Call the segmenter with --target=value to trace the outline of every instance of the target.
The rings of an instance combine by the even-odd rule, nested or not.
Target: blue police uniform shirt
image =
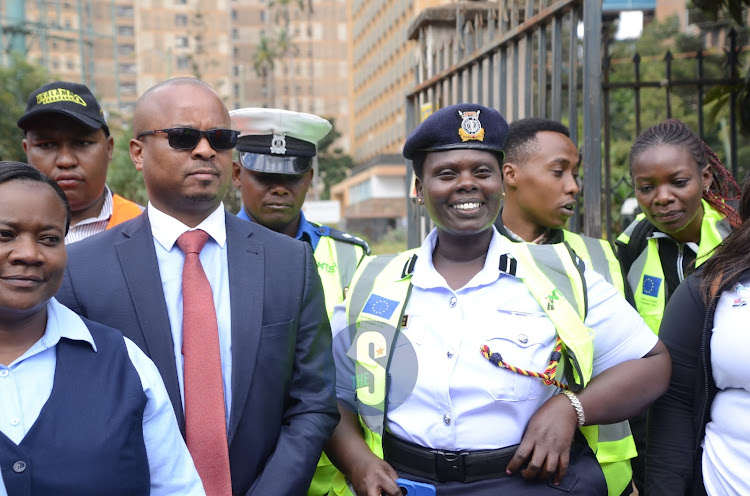
[[[206,231],[210,236],[199,257],[201,263],[212,290],[217,319],[224,391],[226,423],[228,427],[232,395],[231,383],[232,369],[231,340],[231,313],[228,268],[225,216],[230,214],[225,211],[222,203],[204,221],[194,228]],[[148,212],[165,300],[167,308],[174,346],[174,354],[183,407],[184,411],[184,380],[182,346],[183,299],[182,294],[182,273],[185,255],[176,244],[177,238],[186,231],[193,230],[179,221],[160,211],[149,202]]]
[[[61,339],[85,341],[96,351],[96,345],[90,332],[79,316],[52,298],[47,304],[47,324],[44,335],[22,355],[7,366],[0,364],[0,431],[16,444],[20,444],[36,421],[52,391],[57,361],[57,346]],[[183,495],[204,495],[202,484],[180,433],[166,389],[155,365],[132,341],[123,337],[130,360],[139,376],[147,401],[143,416],[143,434],[149,465],[152,496]],[[0,475],[0,496],[8,495]]]
[[[319,241],[323,234],[327,234],[327,230],[324,226],[316,227],[306,219],[304,213],[300,211],[300,220],[295,239],[308,242],[311,245],[313,253],[317,247]],[[249,215],[243,205],[237,216],[238,218],[249,221],[255,222]]]
[[[406,323],[400,331],[410,342],[396,341],[390,364],[399,363],[398,370],[412,373],[389,374],[388,407],[386,426],[397,437],[433,449],[462,450],[494,449],[518,444],[530,418],[557,390],[536,378],[523,376],[492,365],[479,351],[485,343],[492,351],[501,353],[506,362],[523,369],[542,372],[546,367],[557,336],[555,326],[523,283],[524,269],[519,263],[516,276],[498,270],[500,257],[511,250],[512,241],[499,234],[495,227],[483,269],[463,287],[454,291],[434,268],[432,257],[438,233],[433,229],[420,248],[411,281],[413,288],[405,309]],[[616,290],[593,270],[587,269],[584,274],[590,306],[584,324],[595,332],[593,366],[594,376],[623,361],[642,357],[655,346],[657,339],[640,316]],[[334,334],[333,351],[337,369],[337,397],[355,409],[355,364],[347,355],[350,345],[345,302],[335,307],[330,326]],[[412,368],[404,364],[407,359],[412,361],[417,360]]]

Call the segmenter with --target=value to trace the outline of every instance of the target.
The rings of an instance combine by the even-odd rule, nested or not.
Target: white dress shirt
[[[530,418],[557,390],[538,379],[520,375],[493,365],[480,353],[481,345],[488,345],[492,352],[500,352],[503,360],[517,367],[537,372],[545,371],[556,339],[556,328],[523,283],[524,269],[519,263],[516,277],[499,271],[500,255],[510,252],[512,241],[500,235],[494,228],[484,267],[463,288],[453,291],[433,266],[432,257],[438,231],[433,230],[420,248],[412,277],[413,288],[405,312],[407,324],[401,331],[412,345],[416,356],[415,378],[392,376],[389,388],[389,405],[386,426],[395,436],[426,447],[451,450],[480,450],[510,446],[519,443]],[[593,373],[597,375],[609,368],[624,361],[645,356],[657,342],[657,338],[634,309],[598,274],[588,268],[585,272],[589,306],[585,324],[595,331]],[[354,406],[353,362],[345,356],[348,340],[334,337],[334,356],[337,362],[337,396]],[[348,328],[344,303],[335,308],[331,324],[335,336]],[[391,359],[392,364],[400,361],[399,370],[409,369],[402,364],[411,353],[398,340]]]
[[[182,272],[185,258],[184,254],[176,243],[179,236],[187,231],[200,229],[206,231],[210,237],[199,256],[203,268],[212,289],[217,318],[224,390],[226,422],[228,427],[231,408],[231,386],[232,366],[231,343],[231,314],[226,239],[225,209],[222,203],[202,222],[196,228],[192,229],[175,219],[160,211],[149,202],[148,212],[170,324],[174,347],[175,360],[184,411],[184,382],[182,346],[183,297],[182,292]]]
[[[22,355],[8,366],[0,365],[0,431],[16,444],[20,444],[35,422],[52,391],[56,365],[56,347],[61,338],[88,342],[96,352],[96,345],[87,327],[78,315],[53,299],[47,303],[47,325],[44,335]],[[190,455],[181,436],[166,389],[155,365],[132,341],[123,336],[129,357],[140,378],[147,401],[143,415],[143,435],[149,465],[152,496],[206,495]],[[0,495],[6,495],[6,489],[0,476]]]

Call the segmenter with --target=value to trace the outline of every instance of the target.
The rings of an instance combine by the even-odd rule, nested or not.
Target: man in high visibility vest
[[[502,209],[495,223],[499,232],[513,241],[546,244],[568,243],[585,264],[601,275],[624,296],[626,288],[618,260],[610,243],[605,240],[591,238],[564,229],[568,219],[573,215],[579,188],[580,153],[572,141],[567,127],[556,121],[540,118],[526,118],[511,123],[505,146],[505,158],[502,167],[505,197]],[[630,460],[638,455],[628,422],[611,426],[600,426],[597,456],[607,479],[609,495],[630,494],[632,472]]]
[[[25,113],[16,123],[25,133],[22,144],[28,163],[56,181],[64,191],[70,203],[72,212],[71,225],[64,241],[69,244],[103,231],[141,214],[142,207],[112,192],[106,184],[107,169],[113,153],[114,141],[107,125],[104,113],[93,94],[85,85],[57,80],[33,91],[29,96]]]
[[[306,242],[311,245],[323,286],[329,320],[332,315],[334,306],[344,301],[351,280],[360,262],[370,252],[365,240],[333,228],[308,221],[301,209],[313,177],[312,160],[316,153],[316,144],[331,131],[332,126],[328,121],[315,115],[278,109],[260,108],[244,108],[230,111],[233,129],[240,131],[237,146],[239,157],[233,164],[233,184],[241,190],[243,207],[237,215],[241,218],[258,223],[272,230]],[[321,496],[328,493],[336,470],[323,453],[309,491],[308,496]]]

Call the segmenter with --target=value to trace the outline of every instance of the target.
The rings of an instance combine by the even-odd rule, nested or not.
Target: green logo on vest
[[[335,273],[337,268],[336,264],[332,265],[324,262],[317,262],[318,269],[321,269],[328,273],[332,274]]]
[[[546,306],[547,310],[554,310],[554,301],[559,300],[562,295],[562,294],[558,289],[554,289],[552,293],[549,295],[545,297],[547,304]]]

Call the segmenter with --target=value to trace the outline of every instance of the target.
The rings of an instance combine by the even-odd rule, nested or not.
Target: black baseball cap
[[[26,131],[50,114],[58,114],[70,117],[94,130],[103,128],[108,135],[109,133],[104,113],[96,99],[87,86],[76,83],[61,81],[57,81],[45,85],[33,91],[29,96],[24,115],[17,122],[18,127]]]

